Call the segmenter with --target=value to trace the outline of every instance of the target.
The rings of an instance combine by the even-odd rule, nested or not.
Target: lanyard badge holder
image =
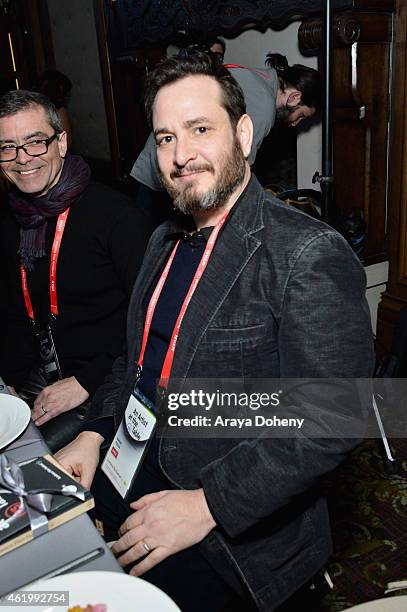
[[[41,368],[43,375],[48,384],[52,384],[58,380],[62,379],[62,375],[52,333],[51,324],[49,323],[45,329],[39,329],[35,327],[34,330],[38,343]],[[51,319],[52,322],[55,319]]]
[[[56,226],[55,235],[51,251],[50,274],[50,307],[51,311],[50,320],[44,329],[41,329],[36,322],[27,283],[26,271],[21,264],[20,267],[23,294],[28,316],[32,324],[35,336],[37,340],[39,353],[41,371],[47,383],[51,384],[62,378],[62,374],[52,332],[52,327],[58,314],[56,283],[56,269],[60,246],[66,222],[69,212],[69,208],[59,215]]]
[[[125,413],[119,427],[102,463],[101,468],[124,500],[127,496],[142,464],[153,436],[157,421],[154,406],[150,400],[143,395],[137,385],[142,370],[139,366],[136,382],[126,408]]]
[[[122,497],[126,498],[141,466],[154,432],[157,421],[157,409],[152,404],[136,387],[141,376],[142,366],[152,320],[158,300],[173,262],[179,244],[179,240],[175,246],[153,293],[148,306],[145,320],[142,343],[138,365],[136,383],[127,405],[125,413],[118,430],[102,464],[101,468]],[[207,244],[177,318],[161,372],[158,393],[160,401],[164,397],[169,380],[177,342],[182,321],[191,299],[207,265],[221,228],[227,217],[226,212],[213,230],[208,240]]]

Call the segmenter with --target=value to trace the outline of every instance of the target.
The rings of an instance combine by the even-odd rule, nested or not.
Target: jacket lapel
[[[185,378],[200,341],[234,284],[255,252],[260,247],[261,242],[254,234],[263,227],[260,203],[260,187],[253,177],[239,204],[238,208],[226,223],[218,238],[207,267],[193,296],[183,319],[175,353],[171,376],[181,380]]]

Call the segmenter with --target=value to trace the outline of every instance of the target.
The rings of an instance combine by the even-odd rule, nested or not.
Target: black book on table
[[[26,491],[32,491],[40,488],[45,493],[48,488],[53,494],[50,512],[46,514],[48,521],[48,530],[53,529],[94,507],[94,502],[91,493],[60,468],[51,455],[33,459],[20,465],[24,478]],[[0,556],[32,540],[33,536],[27,511],[24,504],[20,503],[20,498],[0,485]],[[78,491],[84,493],[84,501],[72,496],[53,493],[68,485],[75,485]]]

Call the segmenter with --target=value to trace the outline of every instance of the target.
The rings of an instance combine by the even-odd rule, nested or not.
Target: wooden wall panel
[[[394,26],[394,68],[390,139],[390,143],[388,227],[389,281],[378,310],[378,323],[377,330],[378,346],[380,350],[390,347],[400,309],[407,304],[407,157],[407,97],[406,93],[407,81],[407,0],[398,0]]]
[[[389,34],[390,15],[386,14],[376,15],[356,13],[352,15],[360,25],[361,34],[358,41],[344,48],[336,48],[334,54],[334,151],[335,205],[346,214],[361,208],[367,225],[367,236],[365,248],[362,254],[365,265],[385,260],[386,254],[387,161],[388,151],[388,124],[390,100],[389,89],[391,50],[391,40]]]

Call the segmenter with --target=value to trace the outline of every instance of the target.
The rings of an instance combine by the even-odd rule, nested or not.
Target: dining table
[[[366,602],[346,609],[344,612],[407,612],[407,595],[400,595],[398,596],[391,596]]]
[[[70,572],[99,571],[105,571],[123,573],[122,569],[98,532],[88,515],[84,513],[23,545],[0,556],[0,597],[12,593],[30,583],[39,579],[47,579]],[[49,454],[50,452],[42,437],[39,429],[31,420],[24,432],[0,451],[17,462],[21,462],[38,457]]]

